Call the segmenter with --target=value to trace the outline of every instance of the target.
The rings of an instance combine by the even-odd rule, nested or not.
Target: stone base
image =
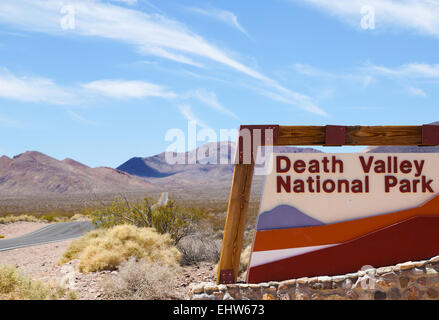
[[[243,284],[217,285],[213,283],[202,283],[193,286],[189,294],[189,299],[194,300],[361,300],[419,300],[423,299],[430,300],[439,300],[439,256],[427,260],[416,262],[406,262],[394,266],[369,269],[355,273],[338,276],[325,276],[256,284]]]

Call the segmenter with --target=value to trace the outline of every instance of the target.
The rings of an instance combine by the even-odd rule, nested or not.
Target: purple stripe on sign
[[[263,212],[259,215],[257,227],[258,231],[264,230],[288,228],[303,227],[324,225],[324,223],[309,216],[294,207],[287,205],[280,205],[272,210]]]

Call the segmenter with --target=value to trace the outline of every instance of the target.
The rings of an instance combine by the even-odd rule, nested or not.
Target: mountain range
[[[103,194],[116,194],[126,192],[156,193],[165,190],[178,190],[185,193],[189,192],[196,193],[211,189],[225,194],[229,191],[233,170],[233,160],[236,146],[234,142],[218,142],[206,144],[196,149],[184,153],[174,154],[176,158],[182,159],[186,162],[193,160],[192,164],[177,163],[173,164],[168,163],[165,152],[149,157],[135,157],[130,159],[116,168],[102,167],[93,168],[69,158],[60,161],[37,151],[29,151],[10,158],[6,156],[0,157],[0,198],[17,196]],[[369,147],[362,152],[439,152],[439,147],[394,146]],[[311,148],[283,147],[275,147],[274,152],[306,153],[322,151]],[[263,176],[257,176],[254,180],[256,185],[262,184]]]

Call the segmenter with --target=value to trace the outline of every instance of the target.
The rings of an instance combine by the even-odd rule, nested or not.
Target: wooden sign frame
[[[332,125],[322,126],[291,126],[269,125],[244,125],[240,127],[239,132],[237,156],[235,163],[232,184],[229,198],[221,252],[217,274],[217,283],[225,284],[236,283],[239,267],[252,182],[255,167],[256,151],[258,146],[266,145],[279,146],[375,146],[439,146],[439,125],[428,124],[420,126],[336,126]],[[250,161],[244,161],[244,141],[243,132],[250,133]],[[267,129],[272,133],[272,139],[267,141],[264,136]],[[260,139],[253,139],[257,130]]]

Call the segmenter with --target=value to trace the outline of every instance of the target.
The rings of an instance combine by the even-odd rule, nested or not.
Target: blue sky
[[[224,1],[84,0],[2,0],[0,7],[0,153],[12,156],[28,150],[37,150],[59,159],[70,157],[92,166],[117,166],[133,156],[148,156],[164,151],[170,143],[164,140],[168,129],[179,128],[186,132],[189,120],[197,119],[200,128],[223,129],[237,128],[241,124],[342,125],[418,125],[439,120],[438,102],[439,74],[439,1],[432,0],[402,1],[380,0],[316,0]]]

